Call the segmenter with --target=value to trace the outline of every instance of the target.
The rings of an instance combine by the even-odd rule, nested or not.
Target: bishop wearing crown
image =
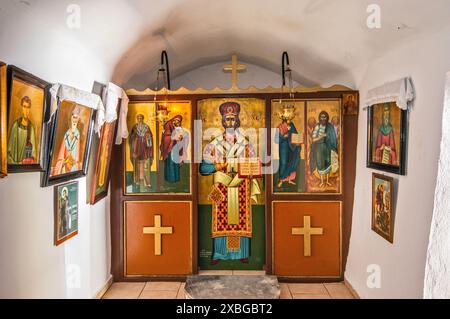
[[[212,191],[209,197],[213,203],[212,220],[213,253],[211,264],[215,265],[222,260],[239,260],[244,263],[248,263],[250,256],[250,243],[252,236],[252,201],[256,202],[261,190],[257,180],[251,177],[239,177],[239,161],[247,158],[256,158],[256,149],[242,133],[239,116],[241,105],[235,102],[227,102],[220,105],[219,109],[222,119],[223,133],[213,139],[205,148],[200,166],[200,174],[204,176],[213,175]]]

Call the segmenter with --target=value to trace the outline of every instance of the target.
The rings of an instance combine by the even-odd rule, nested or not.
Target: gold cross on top
[[[238,88],[237,79],[238,81],[238,72],[245,71],[248,67],[244,64],[238,64],[238,59],[236,54],[233,54],[231,64],[227,64],[223,66],[223,70],[229,72],[227,71],[231,71],[232,77],[232,88]]]

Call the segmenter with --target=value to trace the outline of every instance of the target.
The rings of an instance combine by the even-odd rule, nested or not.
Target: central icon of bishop
[[[244,173],[240,171],[242,164],[247,159],[257,159],[256,148],[244,134],[240,126],[240,119],[241,105],[235,102],[227,102],[220,105],[219,109],[222,119],[223,133],[211,140],[204,149],[202,162],[200,166],[200,174],[204,176],[213,175],[213,183],[209,198],[213,205],[212,227],[213,249],[211,264],[216,265],[222,260],[239,260],[243,263],[249,263],[252,232],[252,201],[257,202],[257,195],[262,194],[258,181],[252,174],[248,175],[248,170]]]

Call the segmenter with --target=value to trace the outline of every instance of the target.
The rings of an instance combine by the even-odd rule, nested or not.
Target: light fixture
[[[288,118],[290,119],[294,118],[295,106],[292,100],[294,99],[292,72],[289,61],[289,54],[285,51],[282,55],[282,82],[280,102],[282,106],[282,113],[280,113],[280,117]],[[286,76],[287,78],[288,87],[289,93],[289,101],[283,101],[283,97],[284,89],[286,86]]]
[[[160,123],[165,124],[169,117],[169,115],[170,111],[168,110],[167,103],[165,100],[164,102],[160,102],[156,104],[157,108],[157,118]]]
[[[169,65],[167,53],[166,51],[162,51],[161,56],[161,63],[159,69],[158,67],[157,75],[155,91],[154,101],[156,108],[156,117],[158,121],[164,125],[168,119],[170,111],[168,108],[168,91],[171,88],[170,81]],[[160,87],[162,87],[164,98],[162,102],[157,100],[157,95],[160,90]],[[162,86],[160,84],[160,78],[162,78]]]

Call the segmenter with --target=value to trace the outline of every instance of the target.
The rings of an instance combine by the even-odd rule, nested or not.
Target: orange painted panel
[[[191,214],[191,202],[130,202],[125,202],[124,212],[125,238],[125,275],[129,276],[148,275],[187,275],[192,273]],[[155,255],[155,234],[143,234],[143,227],[155,227],[155,215],[161,215],[161,227],[173,227],[173,234],[162,234],[162,252],[160,256]]]
[[[273,202],[273,245],[274,271],[276,275],[283,276],[316,277],[339,277],[341,273],[341,202]],[[304,257],[304,235],[292,235],[292,228],[304,228],[304,216],[310,216],[311,223],[311,227],[318,228],[323,228],[323,235],[311,235],[311,257]]]

